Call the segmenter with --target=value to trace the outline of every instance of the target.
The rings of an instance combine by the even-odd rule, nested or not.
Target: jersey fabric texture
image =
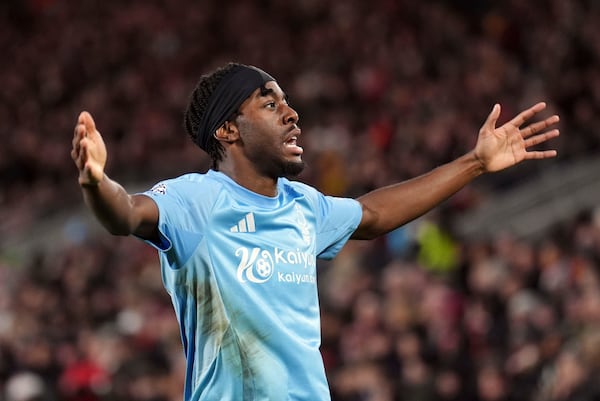
[[[325,196],[310,186],[282,178],[278,182],[278,195],[272,198],[259,195],[241,187],[223,173],[210,170],[205,174],[193,173],[159,183],[144,194],[152,198],[158,206],[160,243],[150,243],[159,250],[164,286],[171,297],[179,324],[187,363],[184,399],[196,401],[287,400],[302,401],[329,400],[330,396],[320,350],[320,323],[316,276],[316,258],[330,259],[335,256],[358,226],[362,216],[360,204],[352,199]]]

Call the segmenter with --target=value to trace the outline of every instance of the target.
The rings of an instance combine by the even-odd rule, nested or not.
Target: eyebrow
[[[274,90],[272,88],[268,88],[264,86],[261,86],[259,96],[263,97],[270,96],[276,98],[278,97]],[[282,98],[287,102],[289,102],[289,96],[284,92],[282,92],[283,94]]]

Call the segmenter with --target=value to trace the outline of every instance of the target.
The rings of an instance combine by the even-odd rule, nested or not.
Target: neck
[[[226,163],[222,163],[218,170],[229,177],[239,185],[251,191],[264,196],[273,197],[277,195],[277,180],[260,174],[251,166],[240,167],[233,165],[229,165]]]

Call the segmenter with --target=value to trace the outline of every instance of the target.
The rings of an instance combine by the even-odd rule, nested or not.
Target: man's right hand
[[[73,138],[71,156],[79,170],[79,185],[92,186],[96,185],[104,178],[104,170],[107,158],[107,152],[106,147],[101,135],[97,130],[92,116],[87,111],[83,111],[79,115]]]

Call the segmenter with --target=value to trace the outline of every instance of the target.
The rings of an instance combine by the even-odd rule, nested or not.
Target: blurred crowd
[[[322,0],[227,1],[147,0],[106,1],[8,0],[0,3],[0,137],[0,241],[30,235],[49,217],[82,204],[69,151],[74,124],[80,110],[90,110],[109,148],[108,174],[126,184],[146,184],[208,166],[208,160],[183,133],[181,119],[189,95],[200,75],[230,60],[256,65],[275,75],[299,113],[308,168],[301,178],[329,194],[349,196],[420,174],[471,149],[479,129],[494,103],[501,102],[503,119],[540,100],[548,101],[548,113],[560,113],[562,136],[551,144],[559,150],[559,164],[600,152],[600,68],[600,4],[595,1],[428,1],[376,0],[367,2]],[[457,239],[444,223],[447,217],[485,202],[486,198],[540,172],[545,163],[529,163],[506,173],[486,177],[460,193],[440,209],[376,242],[351,242],[335,261],[322,265],[323,352],[335,400],[346,401],[583,401],[599,399],[600,391],[594,379],[600,367],[600,257],[600,217],[593,209],[533,242],[502,233],[479,241]],[[31,251],[26,259],[0,258],[0,401],[66,400],[169,401],[180,399],[183,376],[179,334],[168,298],[163,290],[155,251],[135,240],[99,235],[79,229],[65,240],[58,235],[47,238],[52,247]]]

